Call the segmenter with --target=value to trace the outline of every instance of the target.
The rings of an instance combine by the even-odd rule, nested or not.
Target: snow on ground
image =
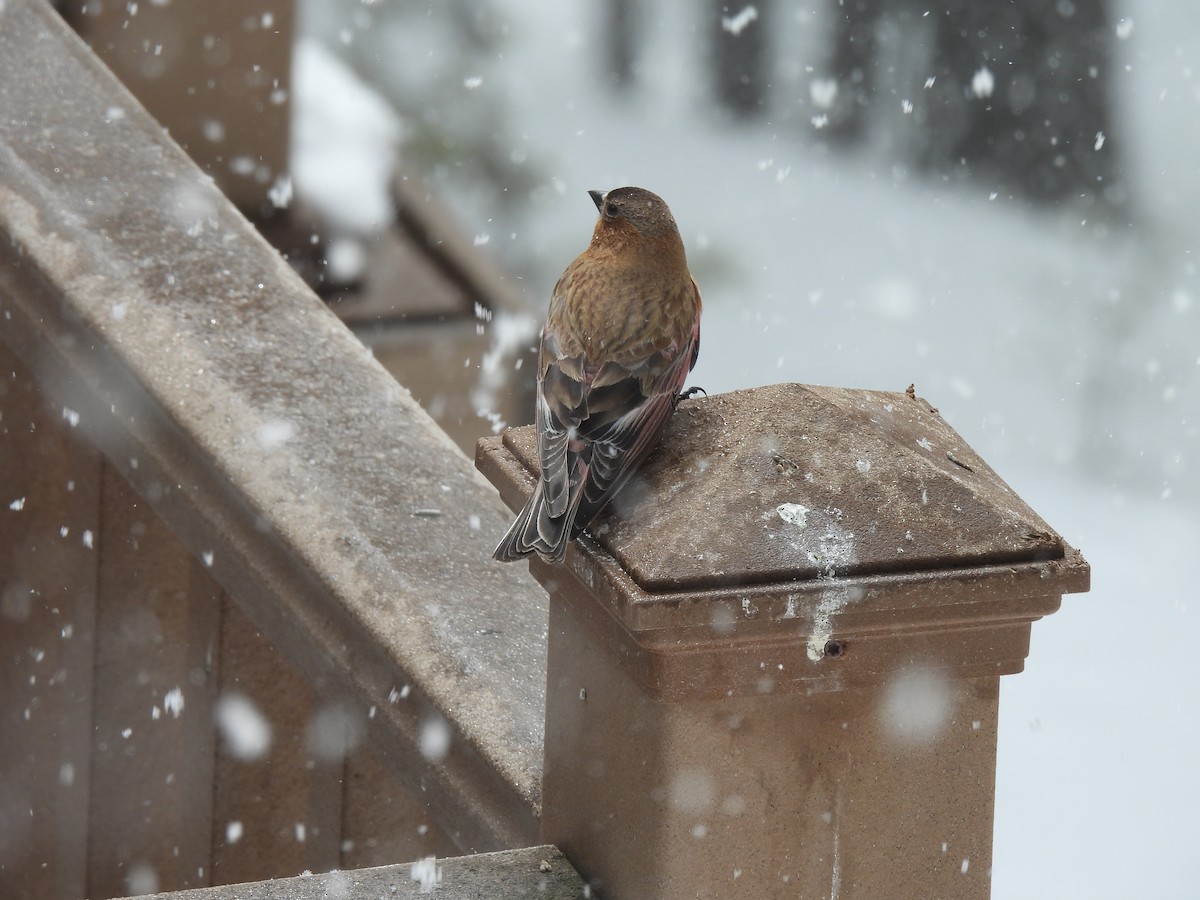
[[[1027,671],[1003,681],[996,813],[995,898],[1195,896],[1191,851],[1200,807],[1199,602],[1184,569],[1200,539],[1196,396],[1200,386],[1200,278],[1196,272],[1194,211],[1200,207],[1200,9],[1185,0],[1117,12],[1121,73],[1116,82],[1125,129],[1100,143],[1111,150],[1124,137],[1131,183],[1141,203],[1134,235],[1099,237],[1094,225],[1062,215],[1032,214],[1025,204],[980,188],[944,188],[893,168],[871,152],[840,158],[823,147],[806,114],[732,129],[707,112],[702,52],[690,3],[663,0],[660,21],[647,28],[649,90],[625,102],[608,94],[599,75],[599,13],[581,0],[550,5],[504,0],[495,7],[506,23],[503,57],[472,66],[513,110],[511,157],[538,167],[526,204],[513,205],[485,227],[474,189],[458,189],[450,174],[440,185],[466,224],[494,235],[485,249],[526,273],[531,308],[542,311],[558,271],[586,244],[595,214],[585,190],[637,183],[659,192],[674,209],[705,298],[703,348],[692,382],[714,392],[785,380],[898,390],[911,383],[1094,566],[1091,594],[1065,597],[1062,611],[1035,625]],[[819,14],[796,7],[777,39],[793,41],[792,78],[817,80]],[[475,102],[468,78],[462,103]]]
[[[1026,672],[1002,680],[993,879],[995,898],[1195,898],[1194,850],[1200,787],[1200,740],[1196,695],[1200,679],[1200,600],[1194,588],[1187,590],[1183,566],[1200,542],[1200,517],[1137,494],[1124,496],[1081,479],[1049,482],[1032,475],[1023,490],[1093,565],[1093,591],[1065,597],[1062,611],[1035,624]]]

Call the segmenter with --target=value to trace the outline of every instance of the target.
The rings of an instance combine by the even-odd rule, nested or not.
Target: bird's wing
[[[623,369],[616,363],[607,363],[597,375],[587,396],[588,417],[580,424],[579,432],[590,444],[590,457],[572,530],[572,538],[582,532],[627,482],[655,448],[674,408],[677,397],[693,361],[693,347],[698,337],[695,333],[684,348],[678,348],[665,360],[661,354],[636,367]]]
[[[579,535],[626,483],[657,445],[689,372],[696,362],[699,340],[698,314],[682,348],[676,342],[659,350],[648,349],[643,356],[632,352],[632,360],[607,362],[597,368],[589,366],[582,348],[565,349],[549,322],[542,332],[536,417],[541,477],[535,493],[513,530],[523,532],[517,544],[530,550],[535,548],[549,558],[561,558],[567,541]],[[551,304],[562,301],[561,280]],[[698,312],[699,292],[692,278]]]
[[[563,356],[556,337],[547,330],[543,334],[541,349],[544,371],[538,385],[536,419],[540,467],[544,484],[544,501],[550,516],[556,518],[563,515],[570,504],[570,486],[572,479],[572,460],[569,448],[571,435],[586,414],[586,386],[582,377],[582,358]]]
[[[564,556],[576,507],[582,496],[577,486],[582,477],[579,453],[572,441],[581,417],[586,415],[586,387],[582,377],[582,357],[564,355],[557,338],[549,327],[544,327],[540,351],[542,374],[538,381],[536,413],[540,475],[532,495],[495,550],[494,557],[503,561],[512,561],[536,552],[549,560],[561,560]]]
[[[698,283],[693,275],[691,278],[691,284],[695,295],[696,313],[693,325],[692,338],[692,346],[690,360],[688,367],[688,371],[694,370],[700,351],[700,316],[702,309],[702,299]],[[681,380],[680,387],[682,390],[683,383]]]

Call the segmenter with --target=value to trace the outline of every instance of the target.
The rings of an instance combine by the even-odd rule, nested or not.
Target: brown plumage
[[[688,269],[684,248],[674,218],[660,197],[639,187],[621,187],[605,193],[589,192],[600,214],[589,247],[569,265],[555,286],[541,341],[538,376],[537,419],[541,474],[533,494],[495,551],[494,558],[509,562],[535,553],[552,562],[563,559],[568,541],[577,537],[625,484],[656,446],[699,351],[700,292]]]

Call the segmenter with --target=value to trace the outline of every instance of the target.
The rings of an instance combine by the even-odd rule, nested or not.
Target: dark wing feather
[[[592,397],[609,390],[611,395],[631,399],[635,392],[642,401],[598,408],[580,425],[580,432],[590,443],[588,475],[571,531],[572,539],[582,533],[600,512],[624,486],[655,449],[674,409],[678,393],[694,361],[693,348],[696,338],[695,334],[669,366],[655,377],[648,372],[649,365],[640,367],[625,378],[593,390],[589,396],[589,409]]]
[[[578,482],[579,454],[571,448],[571,435],[587,412],[587,391],[582,379],[582,363],[579,358],[563,356],[556,338],[543,328],[540,356],[544,370],[538,385],[536,413],[540,475],[533,494],[497,547],[493,555],[498,560],[511,561],[525,557],[535,552],[549,560],[559,560],[563,558],[576,508],[582,496],[573,486]]]
[[[627,483],[657,445],[674,406],[671,395],[662,394],[649,399],[632,412],[613,423],[600,438],[591,443],[588,477],[580,492],[581,498],[572,527],[572,540],[584,531],[611,500]]]

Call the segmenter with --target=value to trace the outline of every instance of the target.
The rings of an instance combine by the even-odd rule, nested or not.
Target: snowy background
[[[853,153],[832,148],[814,124],[827,31],[823,4],[777,5],[778,41],[790,48],[776,75],[798,100],[736,125],[713,111],[696,5],[677,0],[649,4],[638,88],[623,96],[610,90],[603,71],[599,6],[576,0],[551,4],[501,0],[464,19],[467,3],[423,6],[309,0],[296,59],[296,192],[354,234],[385,224],[387,163],[398,151],[402,165],[436,187],[478,246],[520,276],[531,314],[540,317],[557,273],[586,244],[595,215],[585,190],[637,183],[661,194],[674,210],[705,299],[703,352],[691,382],[717,392],[784,380],[902,391],[910,382],[1094,566],[1091,594],[1065,597],[1062,611],[1035,626],[1026,672],[1003,681],[993,882],[996,898],[1196,897],[1193,852],[1200,833],[1200,604],[1183,569],[1200,543],[1200,246],[1200,6],[1192,0],[1114,6],[1114,135],[1129,196],[1129,222],[1096,223],[973,183],[947,184],[909,172],[889,154],[913,121],[898,92],[885,128]],[[337,165],[343,151],[359,162]]]

